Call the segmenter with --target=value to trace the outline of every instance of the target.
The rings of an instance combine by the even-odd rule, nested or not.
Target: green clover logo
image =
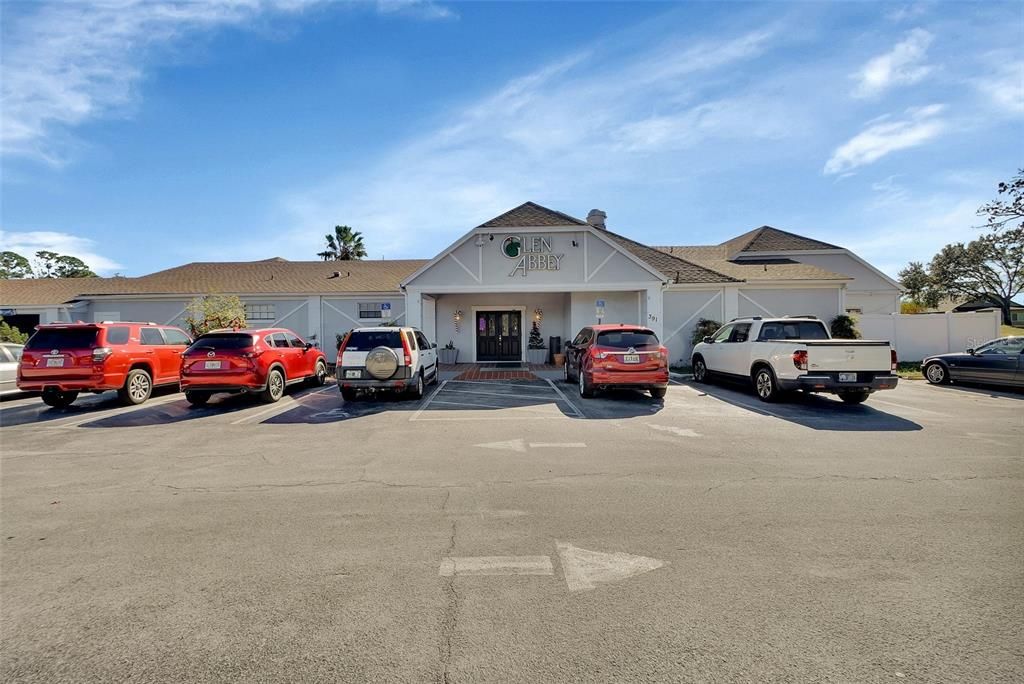
[[[519,258],[521,251],[521,239],[517,236],[508,236],[502,243],[502,253],[508,258]]]

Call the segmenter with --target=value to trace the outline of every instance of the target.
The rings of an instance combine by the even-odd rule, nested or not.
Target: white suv
[[[436,343],[430,343],[422,332],[410,327],[369,327],[354,329],[346,335],[339,348],[336,369],[337,384],[345,401],[353,401],[359,391],[399,391],[417,398],[422,397],[426,383],[437,383],[438,374]]]

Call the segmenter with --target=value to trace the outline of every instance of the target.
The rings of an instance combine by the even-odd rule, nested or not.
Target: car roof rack
[[[790,315],[784,316],[784,318],[791,319],[804,319],[821,320],[815,315],[804,314],[800,315]]]
[[[757,321],[762,320],[762,316],[744,316],[740,317],[737,317],[730,320],[729,323],[731,323],[740,320],[750,320]]]

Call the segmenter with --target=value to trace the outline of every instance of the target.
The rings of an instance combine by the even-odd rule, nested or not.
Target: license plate
[[[839,373],[839,382],[857,382],[857,373]]]
[[[49,358],[46,362],[46,367],[64,367],[64,358]]]
[[[623,363],[630,364],[635,364],[640,363],[640,354],[624,354],[623,357]]]
[[[222,365],[222,361],[206,361],[204,364],[204,368],[208,370],[212,370],[221,369]]]
[[[345,378],[356,379],[361,377],[361,370],[347,370],[345,374]]]

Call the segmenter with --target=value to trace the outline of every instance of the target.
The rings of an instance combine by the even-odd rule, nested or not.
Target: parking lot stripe
[[[92,412],[88,416],[76,415],[63,419],[59,419],[43,424],[35,423],[12,426],[12,430],[19,427],[26,427],[50,429],[65,428],[73,428],[86,423],[117,416],[176,401],[182,399],[181,394],[174,394],[157,400],[151,400],[139,405],[114,408]]]
[[[335,390],[335,385],[293,396],[286,396],[280,401],[259,412],[246,415],[231,422],[230,424],[235,425],[244,424],[272,413],[276,415],[292,409],[298,404],[300,399],[322,393],[331,390]]]
[[[420,416],[423,412],[430,404],[444,389],[451,381],[447,380],[441,382],[435,391],[428,396],[426,398],[421,405],[413,414],[410,418],[410,422],[418,420]]]
[[[453,384],[462,384],[479,385],[483,384],[498,385],[507,387],[516,385],[512,384],[508,381],[504,382],[476,380],[468,381],[456,380],[444,381]]]
[[[536,410],[543,410],[543,407],[533,406],[508,406],[479,403],[457,402],[439,400],[432,402],[437,405],[442,405],[457,406],[468,409],[478,408],[485,409],[501,409],[511,411]]]
[[[938,417],[949,418],[948,414],[914,406],[910,406],[886,400],[875,398],[868,400],[872,403],[881,404],[921,413],[938,416]]]
[[[577,417],[581,418],[585,417],[582,411],[571,401],[568,398],[550,379],[545,378],[545,380],[549,385],[574,411]]]

